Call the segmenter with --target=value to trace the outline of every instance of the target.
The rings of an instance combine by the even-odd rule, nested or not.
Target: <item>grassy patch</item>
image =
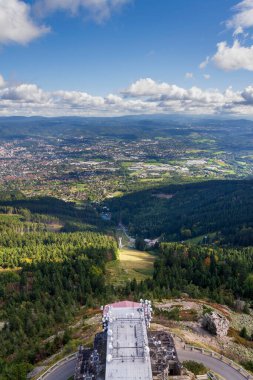
[[[242,345],[248,348],[253,349],[253,341],[248,340],[241,336],[240,337],[240,333],[234,329],[230,327],[229,329],[228,336],[232,337],[235,343]]]
[[[198,321],[198,314],[196,310],[192,309],[187,309],[189,310],[180,310],[179,317],[180,320],[183,321]]]
[[[197,311],[193,309],[189,309],[187,310],[181,309],[183,305],[176,305],[178,306],[171,307],[169,310],[165,309],[153,308],[156,316],[158,320],[163,320],[164,318],[169,320],[180,321],[197,321],[198,319],[198,315]]]
[[[243,362],[241,363],[245,369],[252,372],[253,374],[253,361],[245,361],[247,362]]]
[[[107,279],[108,283],[112,283],[116,285],[120,285],[135,278],[138,282],[152,276],[153,270],[154,256],[147,252],[143,252],[133,249],[125,248],[119,251],[119,260],[114,261],[107,263]]]
[[[0,213],[1,221],[3,222],[7,222],[20,221],[22,217],[21,215],[17,214],[8,214]]]
[[[201,375],[206,374],[208,370],[207,369],[202,363],[200,363],[193,361],[189,360],[191,361],[184,361],[182,365],[195,375]]]

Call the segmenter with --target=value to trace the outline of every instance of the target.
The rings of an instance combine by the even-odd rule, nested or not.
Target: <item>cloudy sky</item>
[[[70,115],[98,116],[152,113],[241,116],[253,118],[253,0],[58,0],[0,0],[0,115],[42,115],[47,116]]]

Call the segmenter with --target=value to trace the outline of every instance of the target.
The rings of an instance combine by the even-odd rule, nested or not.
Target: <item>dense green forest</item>
[[[198,299],[207,299],[222,304],[226,304],[234,309],[236,299],[244,299],[247,305],[253,306],[253,247],[242,248],[242,247],[237,248],[227,247],[225,248],[174,242],[166,242],[159,244],[156,250],[156,259],[154,265],[153,279],[147,279],[138,283],[134,280],[126,284],[123,290],[124,295],[129,296],[135,295],[136,299],[143,297],[162,300],[183,295]]]
[[[13,379],[25,379],[27,371],[37,363],[58,351],[69,341],[68,326],[82,305],[87,307],[102,304],[113,299],[129,297],[135,299],[141,297],[160,298],[179,295],[183,292],[193,297],[206,297],[216,301],[232,305],[237,297],[249,300],[253,299],[253,237],[253,181],[213,181],[196,184],[176,185],[137,192],[105,202],[112,212],[112,221],[103,221],[99,215],[104,205],[95,205],[87,204],[79,206],[49,197],[27,199],[20,193],[0,194],[0,342],[0,380]],[[155,262],[153,277],[138,284],[135,279],[118,288],[106,285],[106,263],[117,258],[117,243],[114,236],[114,228],[120,220],[129,227],[130,234],[142,237],[162,237],[162,242],[155,247],[157,255]],[[208,235],[203,244],[196,245],[190,238]],[[60,328],[64,333],[48,341]],[[189,240],[184,243],[175,242],[180,240]]]
[[[231,248],[214,248],[176,243],[161,243],[159,251],[159,255],[155,263],[154,270],[153,286],[158,288],[166,292],[173,290],[184,291],[196,297],[206,296],[220,303],[229,303],[232,305],[235,298],[240,297],[250,300],[253,300],[253,247],[239,249]]]
[[[228,244],[235,245],[248,246],[253,245],[253,180],[243,181],[211,181],[181,185],[172,185],[155,189],[136,192],[132,193],[120,198],[115,198],[105,202],[112,210],[115,222],[121,222],[128,227],[130,235],[145,238],[154,238],[161,237],[161,240],[168,241],[178,241],[190,239],[195,237],[209,234],[209,242],[211,237],[213,241]]]
[[[64,227],[67,232],[78,230],[95,230],[99,231],[104,230],[108,227],[108,222],[106,225],[103,221],[96,210],[91,205],[87,203],[77,208],[74,203],[65,201],[51,197],[39,197],[27,198],[22,194],[18,192],[8,193],[0,193],[0,213],[9,214],[21,214],[24,220],[30,222],[38,222],[53,223],[60,220],[64,221]]]
[[[28,200],[16,195],[1,198],[0,206],[0,339],[1,343],[0,352],[0,379],[24,379],[30,366],[59,350],[68,339],[67,334],[57,337],[50,342],[44,340],[59,330],[59,325],[63,328],[71,319],[82,305],[91,306],[104,301],[111,290],[105,287],[105,262],[117,258],[117,243],[113,236],[95,231],[99,226],[103,227],[99,221],[98,225],[91,225],[98,220],[95,211],[90,209],[76,210],[74,206],[57,200],[49,199],[38,199]]]

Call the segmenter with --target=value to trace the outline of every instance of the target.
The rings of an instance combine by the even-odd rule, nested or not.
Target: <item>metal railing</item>
[[[212,357],[228,365],[237,371],[248,380],[253,380],[253,375],[252,375],[246,370],[241,366],[233,361],[234,360],[229,359],[226,357],[213,351],[202,348],[184,343],[184,342],[181,338],[174,334],[172,334],[174,338],[178,339],[182,344],[183,342],[183,350],[197,351],[203,354],[204,355]],[[49,368],[41,375],[38,377],[36,377],[36,380],[41,380],[46,379],[46,377],[56,369],[62,365],[68,362],[77,358],[77,353],[72,353],[57,362]]]
[[[219,378],[211,372],[208,372],[207,375],[209,380],[219,380]]]
[[[186,344],[181,338],[174,334],[172,334],[176,339],[180,340],[183,344],[183,348],[184,350],[197,351],[203,354],[203,355],[210,356],[228,365],[232,368],[236,370],[238,372],[248,380],[253,380],[253,375],[252,375],[245,369],[241,366],[235,362],[233,360],[229,359],[223,355],[217,353],[213,351],[203,348]]]
[[[63,358],[47,369],[43,374],[38,377],[36,377],[33,379],[40,380],[46,379],[47,376],[62,365],[73,360],[77,358],[77,352],[75,353],[73,353]]]

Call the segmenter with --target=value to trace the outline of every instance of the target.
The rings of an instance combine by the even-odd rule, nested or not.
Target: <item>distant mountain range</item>
[[[63,117],[49,118],[37,116],[29,117],[21,117],[17,116],[11,117],[0,117],[0,138],[9,138],[34,136],[38,135],[47,137],[52,136],[78,137],[83,134],[87,137],[97,135],[114,136],[121,135],[125,136],[130,134],[133,138],[142,137],[146,138],[156,136],[167,136],[169,131],[173,134],[173,130],[190,130],[195,129],[198,131],[203,130],[207,132],[218,133],[229,130],[232,134],[252,133],[253,129],[253,121],[244,119],[227,119],[215,118],[191,117],[180,115],[139,115],[135,116],[109,117]]]

